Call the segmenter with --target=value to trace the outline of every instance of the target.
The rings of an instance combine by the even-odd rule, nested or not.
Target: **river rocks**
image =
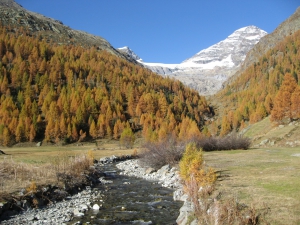
[[[90,190],[84,190],[80,193],[72,196],[68,196],[65,201],[54,203],[56,204],[49,205],[41,209],[29,209],[21,214],[15,216],[9,220],[0,222],[4,225],[17,224],[22,224],[26,225],[41,224],[47,225],[54,224],[61,224],[66,223],[73,220],[74,217],[80,217],[84,216],[86,211],[91,208],[90,203],[94,201],[99,201],[102,196],[101,192],[97,190],[93,190],[89,189]]]
[[[178,225],[179,224],[187,224],[188,220],[188,218],[193,211],[193,207],[190,201],[185,201],[183,205],[180,209],[180,214],[176,221]]]
[[[73,212],[74,216],[76,217],[80,217],[84,216],[84,213],[82,212],[77,208],[75,208]]]
[[[94,209],[92,210],[99,210],[100,208],[101,207],[97,204],[94,204],[92,208]]]
[[[112,183],[114,182],[110,180],[105,180],[104,176],[103,178],[102,176],[100,179],[99,177],[99,181],[103,184],[107,184]]]
[[[116,162],[118,157],[117,157],[113,155],[114,156],[108,157],[106,157],[100,158],[99,162],[103,164],[106,164]]]
[[[130,155],[120,156],[116,156],[112,155],[114,156],[100,158],[99,163],[104,164],[108,164],[112,163],[126,160],[134,158]]]
[[[137,158],[133,160],[128,160],[117,164],[117,167],[122,170],[121,174],[124,175],[137,177],[142,178],[149,180],[156,181],[162,185],[162,186],[170,188],[177,188],[181,187],[181,185],[179,175],[175,168],[173,168],[169,165],[164,166],[160,169],[156,171],[152,168],[144,168],[140,166],[139,166]]]
[[[176,202],[177,200],[185,202],[181,208],[180,207],[180,212],[179,216],[176,221],[178,225],[184,225],[188,222],[190,215],[193,211],[193,207],[190,201],[188,201],[188,196],[184,193],[178,172],[176,168],[169,165],[165,165],[160,169],[156,171],[151,168],[144,168],[139,165],[138,160],[128,160],[117,164],[117,167],[122,170],[121,174],[129,176],[133,176],[141,178],[148,180],[156,181],[162,185],[162,186],[175,189],[173,194],[173,198]],[[193,220],[191,224],[197,224],[197,220]]]
[[[149,168],[148,169],[147,168],[145,172],[146,174],[150,174],[157,171],[153,168]]]
[[[59,193],[61,190],[50,193],[56,194],[60,194],[65,197],[59,202],[52,201],[52,203],[39,209],[31,208],[29,207],[19,215],[11,216],[9,220],[0,221],[4,225],[17,224],[23,225],[54,224],[77,224],[77,220],[82,220],[86,218],[90,218],[88,210],[94,210],[94,213],[99,213],[96,211],[102,208],[103,201],[103,197],[102,193],[106,193],[110,189],[105,189],[103,192],[89,187],[88,185],[84,191],[81,187],[81,192],[73,195],[68,194],[67,192]],[[146,169],[142,168],[138,165],[137,160],[131,160],[122,162],[126,165],[126,173],[135,174],[136,177],[140,177],[154,181],[166,187],[177,188],[181,187],[179,176],[175,168],[168,165],[157,171],[150,168],[146,174]],[[117,171],[110,170],[105,172],[97,172],[102,176],[99,180],[99,176],[96,178],[103,184],[113,182],[110,180],[105,180],[111,176]],[[124,180],[123,184],[131,186],[134,185],[130,182]],[[177,191],[176,198],[180,199],[181,192]],[[0,212],[5,206],[3,203],[0,207]],[[21,206],[28,203],[20,201]],[[95,165],[95,169],[99,170],[99,165]],[[123,211],[126,211],[128,207],[124,207]],[[138,224],[152,224],[147,222]],[[44,190],[49,192],[49,188]],[[163,205],[161,210],[165,210]],[[90,222],[86,221],[86,225]]]

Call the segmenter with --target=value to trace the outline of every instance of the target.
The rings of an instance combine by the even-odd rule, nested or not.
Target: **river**
[[[182,201],[173,201],[173,190],[162,186],[156,182],[151,182],[134,177],[130,177],[119,174],[119,171],[114,164],[108,164],[103,166],[103,170],[105,175],[106,184],[101,184],[97,187],[103,194],[103,198],[96,203],[103,206],[98,210],[90,210],[86,212],[84,217],[80,218],[75,218],[70,224],[74,224],[74,222],[96,224],[129,224],[153,224],[153,225],[157,224],[167,225],[176,224],[176,219],[179,214],[179,210],[182,205]]]

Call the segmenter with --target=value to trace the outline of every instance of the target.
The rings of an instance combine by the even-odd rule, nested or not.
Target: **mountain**
[[[113,48],[108,41],[101,37],[90,34],[83,31],[75,30],[65,25],[60,21],[46,17],[40,14],[29,11],[25,9],[20,5],[13,0],[0,0],[0,21],[4,26],[8,26],[18,29],[22,27],[30,33],[31,35],[38,36],[48,42],[56,43],[62,45],[76,45],[89,48],[90,47],[94,47],[99,50],[105,50],[117,56],[125,59],[131,62],[136,63],[136,61],[130,58]]]
[[[275,124],[287,123],[294,120],[299,120],[299,114],[297,114],[297,108],[300,104],[299,83],[300,85],[300,66],[299,62],[300,56],[300,8],[298,8],[294,14],[282,23],[270,34],[265,36],[261,40],[247,55],[245,60],[237,73],[226,82],[224,88],[214,95],[209,97],[210,102],[213,106],[215,115],[220,119],[216,127],[222,123],[228,130],[222,129],[224,134],[233,130],[240,130],[250,124],[254,124],[267,116],[272,115],[270,117]],[[284,92],[286,83],[293,86]],[[290,105],[282,111],[283,106],[280,102]],[[287,97],[282,98],[282,92],[287,93]],[[286,112],[286,115],[281,114],[277,112]]]
[[[291,15],[288,19],[283,22],[271,33],[261,38],[259,42],[251,49],[247,55],[247,56],[237,72],[226,82],[223,85],[223,87],[232,82],[244,72],[249,66],[255,62],[258,62],[259,58],[263,55],[269,50],[273,48],[277,45],[277,43],[284,40],[287,36],[291,35],[300,29],[300,7],[298,7],[293,15]]]
[[[215,93],[221,89],[223,83],[237,71],[249,51],[261,38],[267,34],[266,32],[254,26],[247,26],[249,27],[244,27],[235,31],[224,40],[199,52],[190,58],[185,60],[179,64],[148,63],[141,60],[138,61],[156,73],[166,76],[173,77],[183,82],[183,83],[196,90],[201,94],[206,95],[210,95]]]
[[[129,57],[139,62],[142,62],[142,59],[132,50],[127,46],[124,47],[116,49],[119,50],[121,52],[122,52]]]

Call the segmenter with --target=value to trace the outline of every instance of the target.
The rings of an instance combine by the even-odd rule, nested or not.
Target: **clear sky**
[[[146,62],[179,63],[200,51],[224,39],[236,30],[245,26],[254,25],[270,33],[282,22],[295,12],[295,11],[300,4],[299,0],[87,0],[17,0],[15,1],[27,9],[61,21],[66,25],[74,29],[81,30],[105,38],[112,46],[116,48],[128,46]]]

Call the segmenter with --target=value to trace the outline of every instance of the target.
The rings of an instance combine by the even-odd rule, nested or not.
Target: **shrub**
[[[204,165],[204,161],[202,151],[201,149],[198,149],[195,143],[189,143],[186,147],[185,151],[181,160],[179,164],[180,171],[179,172],[181,177],[184,184],[184,189],[187,193],[194,207],[195,215],[206,207],[200,204],[199,199],[199,190],[205,190],[208,192],[213,189],[213,185],[216,179],[215,171],[211,168],[206,169]]]
[[[138,153],[137,149],[134,149],[132,155],[133,158],[137,158],[138,157]]]
[[[185,151],[181,160],[179,164],[180,170],[180,175],[182,179],[185,183],[190,183],[193,179],[197,184],[198,188],[207,186],[211,185],[215,182],[216,178],[215,171],[211,168],[207,169],[204,167],[202,150],[197,148],[196,144],[194,143],[189,143],[186,147]]]
[[[250,139],[242,136],[240,135],[233,134],[233,135],[225,137],[205,137],[197,140],[196,143],[198,148],[202,148],[204,152],[205,151],[227,150],[242,149],[246,150],[250,147],[251,143]]]
[[[132,148],[135,140],[135,137],[133,132],[130,127],[126,127],[123,131],[121,135],[120,140],[121,145],[125,146],[127,148]]]
[[[178,163],[180,160],[184,151],[184,143],[180,142],[177,142],[175,137],[171,135],[170,135],[165,138],[159,142],[156,143],[152,142],[147,142],[143,145],[144,151],[139,155],[140,157],[140,162],[143,166],[147,166],[152,167],[156,169],[158,169],[167,164],[171,165],[172,166]]]

